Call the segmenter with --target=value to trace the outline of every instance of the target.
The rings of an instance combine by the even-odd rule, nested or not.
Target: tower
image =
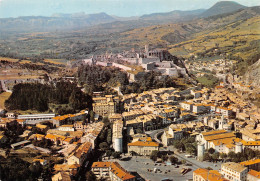
[[[222,115],[220,120],[219,121],[219,130],[223,130],[224,129],[224,125],[227,123],[226,120],[225,118],[224,120],[224,115]]]
[[[240,153],[238,152],[242,153],[243,149],[243,144],[240,142],[239,142],[235,144],[235,153]]]
[[[145,45],[145,52],[146,56],[149,56],[149,45]]]
[[[198,145],[197,159],[200,161],[203,161],[203,157],[205,150],[205,144],[204,143],[201,143],[199,144]]]

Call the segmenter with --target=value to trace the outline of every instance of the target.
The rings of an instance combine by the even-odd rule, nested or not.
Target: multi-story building
[[[123,112],[122,114],[124,121],[132,120],[139,116],[144,115],[144,112],[141,110],[134,110],[127,112]]]
[[[119,152],[123,152],[123,133],[122,135],[123,127],[123,121],[117,120],[119,121],[114,122],[113,125],[113,133],[112,137],[113,147],[115,150],[115,151]]]
[[[113,95],[106,95],[105,97],[101,97],[93,98],[94,103],[93,104],[93,111],[97,114],[103,116],[108,116],[118,112],[119,110],[119,97],[113,97]]]
[[[18,115],[18,119],[25,120],[26,120],[26,124],[37,124],[44,121],[49,120],[51,120],[54,116],[55,118],[55,114],[33,114],[31,115]]]
[[[240,162],[240,164],[248,168],[248,170],[252,170],[251,169],[253,170],[260,171],[260,159],[251,159],[253,160],[249,160],[242,162]]]
[[[110,179],[112,181],[135,181],[136,179],[136,177],[125,170],[119,163],[115,162],[94,162],[92,166],[92,171],[96,176],[97,178],[101,178],[101,177],[106,179]]]
[[[260,181],[260,172],[254,170],[250,170],[247,175],[247,181]]]
[[[192,111],[193,109],[193,103],[187,102],[181,102],[180,104],[181,108],[188,111]]]
[[[112,114],[114,115],[110,115],[109,118],[110,122],[113,123],[117,121],[119,121],[123,119],[122,115],[120,114]]]
[[[216,131],[203,132],[196,136],[196,140],[201,143],[204,143],[205,145],[205,149],[208,149],[212,147],[212,145],[222,145],[222,143],[232,143],[233,141],[236,137],[234,134],[235,133],[228,132],[224,130],[214,130]],[[219,152],[223,152],[221,149]]]
[[[167,146],[173,143],[174,140],[178,140],[183,138],[183,130],[179,129],[175,129],[172,125],[170,126],[169,127],[168,131],[164,131],[163,135],[162,136],[162,142],[164,146]]]
[[[128,143],[128,153],[130,153],[134,152],[140,155],[149,155],[153,152],[151,151],[157,150],[158,152],[159,148],[159,143],[151,141],[144,140],[146,141],[138,141],[130,143]]]
[[[70,155],[68,156],[67,161],[69,165],[76,164],[82,165],[86,159],[90,156],[92,149],[92,144],[88,142],[84,143],[74,152]]]
[[[221,173],[223,176],[225,178],[231,181],[246,181],[247,177],[247,175],[248,169],[242,165],[238,163],[230,162],[226,162],[228,163],[223,163],[221,166]]]
[[[215,170],[208,170],[203,168],[199,168],[193,172],[193,181],[228,181],[227,179],[223,178],[219,172]]]

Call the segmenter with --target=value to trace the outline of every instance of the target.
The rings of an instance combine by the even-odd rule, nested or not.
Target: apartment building
[[[119,163],[115,162],[94,162],[92,166],[92,171],[96,176],[98,178],[103,178],[108,179],[112,181],[135,181],[136,179],[136,177],[125,170]]]
[[[208,170],[203,168],[199,168],[193,172],[193,181],[228,181],[227,179],[223,178],[219,172],[215,170]]]
[[[140,155],[150,155],[154,150],[158,151],[159,149],[159,143],[151,141],[150,141],[144,140],[146,141],[138,141],[130,143],[128,143],[128,153],[134,152]]]
[[[105,97],[99,97],[93,98],[94,103],[93,104],[93,111],[97,114],[101,116],[109,116],[113,114],[118,112],[119,110],[119,97],[115,97],[112,95],[105,95]]]
[[[238,163],[230,162],[226,162],[228,163],[223,163],[221,166],[221,173],[223,176],[225,178],[231,181],[245,181],[247,180],[247,176],[248,168]]]

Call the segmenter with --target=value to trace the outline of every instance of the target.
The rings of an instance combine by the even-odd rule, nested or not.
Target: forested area
[[[5,159],[4,157],[0,156],[0,162],[5,164],[0,164],[0,180],[8,180],[12,181],[17,180],[38,180],[39,178],[43,178],[43,180],[51,180],[51,176],[52,170],[50,165],[42,166],[39,162],[33,163],[29,163],[19,158],[13,158],[13,157]]]
[[[162,88],[171,87],[175,87],[176,85],[173,77],[167,76],[160,76],[160,73],[154,72],[148,72],[144,74],[144,75],[141,79],[128,85],[121,85],[121,92],[124,94],[136,93],[140,93],[144,91],[149,91],[147,90]]]
[[[41,112],[48,111],[50,103],[55,104],[68,104],[71,112],[75,112],[81,110],[79,109],[91,108],[92,104],[92,100],[91,96],[83,93],[79,87],[74,83],[66,82],[63,81],[55,83],[48,84],[32,83],[18,84],[14,86],[13,91],[9,99],[5,103],[7,109],[12,110],[36,110]]]
[[[131,83],[129,82],[127,72],[122,71],[118,68],[112,68],[97,66],[92,66],[86,65],[79,68],[77,75],[79,82],[82,86],[84,85],[85,89],[88,94],[91,94],[96,91],[105,91],[110,88],[120,86],[122,94],[139,93],[148,90],[157,88],[168,87],[172,87],[176,85],[173,78],[168,76],[161,76],[160,73],[154,72],[148,72],[143,75],[138,81]]]
[[[119,68],[109,68],[98,66],[91,66],[88,65],[80,67],[77,74],[79,82],[82,86],[85,85],[85,89],[87,93],[91,94],[92,92],[99,91],[103,91],[107,89],[105,88],[115,87],[121,85],[125,85],[129,84],[128,79],[127,73],[126,72],[122,72]]]

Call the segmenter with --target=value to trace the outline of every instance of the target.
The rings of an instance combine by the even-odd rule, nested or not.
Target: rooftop
[[[204,180],[213,181],[228,181],[227,179],[223,178],[222,177],[220,173],[218,171],[214,170],[208,170],[203,168],[199,168],[193,172],[193,174],[200,175]]]
[[[128,142],[128,146],[139,146],[154,147],[159,147],[159,143],[150,141],[144,141],[146,142],[142,141],[135,141],[137,142],[129,143]]]
[[[248,174],[257,178],[260,179],[260,172],[254,170],[250,170],[248,173]]]
[[[226,162],[228,163],[224,163],[221,165],[221,169],[222,167],[226,167],[232,170],[240,173],[244,171],[245,170],[247,170],[247,167],[245,167],[242,165],[238,163],[232,162]]]
[[[240,162],[241,165],[246,166],[247,166],[260,163],[260,159],[251,159],[253,160],[249,160],[242,162]]]

